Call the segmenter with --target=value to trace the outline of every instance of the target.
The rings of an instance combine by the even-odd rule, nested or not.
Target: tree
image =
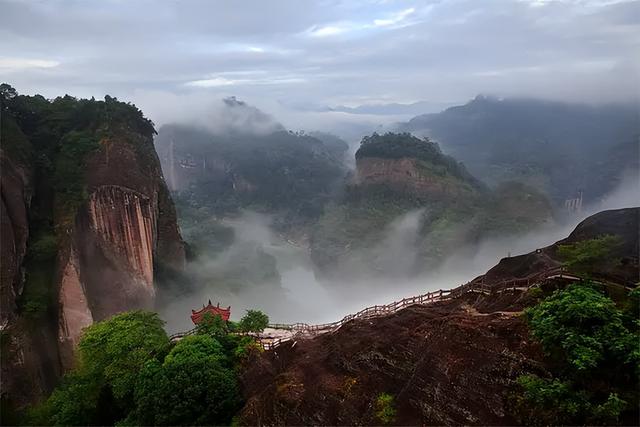
[[[203,316],[199,324],[196,326],[197,334],[204,335],[209,335],[215,337],[220,338],[227,335],[228,331],[228,327],[226,323],[220,315],[213,315],[207,311]]]
[[[268,326],[269,322],[269,317],[264,313],[258,310],[247,310],[247,312],[243,318],[240,321],[238,325],[239,330],[245,332],[261,332]]]
[[[616,307],[613,301],[588,284],[578,284],[555,292],[547,299],[524,311],[532,334],[542,345],[546,356],[551,362],[553,378],[541,378],[535,375],[524,375],[517,380],[523,392],[519,405],[526,408],[525,422],[537,422],[543,424],[614,424],[623,419],[632,419],[635,403],[640,397],[638,393],[638,381],[640,361],[640,328],[636,316]],[[638,296],[632,293],[631,300]]]
[[[78,367],[67,375],[45,403],[33,412],[35,424],[73,425],[110,425],[126,416],[133,407],[133,393],[139,371],[147,361],[157,356],[161,357],[169,344],[168,337],[162,327],[164,323],[156,313],[136,311],[121,314],[104,321],[93,324],[86,329],[78,347],[79,356]]]
[[[227,357],[220,343],[209,335],[196,335],[183,338],[171,351],[161,364],[157,359],[149,360],[141,371],[135,394],[136,409],[125,422],[140,425],[222,425],[229,424],[235,412],[239,409],[240,399],[237,382],[234,371],[230,368]]]

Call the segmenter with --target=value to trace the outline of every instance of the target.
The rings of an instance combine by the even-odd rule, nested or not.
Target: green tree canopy
[[[144,425],[222,425],[229,424],[234,414],[239,408],[240,398],[235,374],[229,366],[221,344],[209,335],[194,335],[182,339],[167,356],[162,363],[155,359],[149,360],[142,369],[136,389],[136,409],[124,423]]]
[[[614,424],[637,417],[637,403],[640,398],[638,390],[640,371],[640,326],[637,312],[633,313],[617,307],[612,300],[588,284],[578,284],[557,291],[537,305],[526,310],[526,316],[532,334],[542,345],[553,372],[553,378],[542,378],[535,375],[520,376],[519,383],[523,390],[522,401],[528,414],[525,421],[543,424]],[[631,293],[630,300],[637,300],[638,293]],[[632,308],[635,304],[627,304]]]
[[[105,425],[112,424],[125,416],[133,407],[133,393],[137,380],[138,372],[150,358],[163,354],[169,342],[166,334],[162,327],[164,322],[155,313],[136,311],[121,314],[88,327],[79,344],[79,354],[78,367],[64,378],[62,382],[43,405],[34,412],[34,420],[35,424],[54,425]]]
[[[269,322],[269,317],[264,313],[258,310],[247,310],[247,312],[243,318],[240,321],[238,325],[239,329],[244,332],[261,332],[268,326]]]

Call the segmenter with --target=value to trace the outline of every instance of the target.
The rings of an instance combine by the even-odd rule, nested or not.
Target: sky
[[[594,103],[639,99],[640,41],[640,1],[602,0],[431,0],[416,1],[370,0],[185,0],[181,1],[143,0],[0,0],[0,78],[27,94],[40,93],[50,98],[67,93],[77,96],[102,98],[107,93],[135,103],[156,122],[163,123],[198,106],[232,95],[304,127],[303,112],[326,113],[327,107],[419,102],[425,113],[467,101],[480,93],[503,97],[524,96]],[[327,121],[355,114],[325,113]]]

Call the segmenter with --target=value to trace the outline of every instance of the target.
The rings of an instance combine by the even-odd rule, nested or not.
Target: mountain
[[[426,111],[438,111],[452,104],[449,103],[443,103],[424,101],[405,104],[399,103],[393,103],[365,104],[354,107],[340,106],[332,107],[328,107],[327,111],[345,112],[351,114],[387,115],[413,115],[423,113]]]
[[[372,274],[378,276],[405,274],[413,275],[435,267],[454,251],[491,236],[521,233],[553,221],[551,208],[545,197],[534,189],[518,183],[506,183],[492,190],[470,174],[464,166],[453,158],[442,153],[438,145],[426,139],[420,139],[407,133],[388,133],[364,138],[356,155],[356,169],[349,179],[341,196],[328,205],[311,234],[311,256],[320,274]]]
[[[585,399],[606,399],[611,390],[625,398],[610,420],[601,423],[633,424],[637,418],[637,377],[624,371],[633,369],[630,362],[619,369],[610,363],[616,357],[607,352],[593,369],[562,366],[562,356],[568,347],[548,350],[539,342],[522,309],[535,306],[549,296],[557,302],[561,294],[585,298],[562,300],[562,304],[573,304],[570,311],[558,314],[571,327],[585,321],[588,333],[599,329],[589,316],[597,316],[610,310],[617,314],[606,320],[620,330],[634,324],[638,309],[625,311],[635,301],[621,285],[637,286],[640,207],[602,212],[585,220],[566,239],[526,255],[504,259],[486,274],[474,280],[487,289],[424,305],[416,304],[391,314],[349,321],[336,331],[311,337],[299,336],[273,351],[256,354],[243,373],[242,382],[246,403],[239,415],[241,424],[298,425],[527,425],[540,420],[553,424],[591,424],[583,418],[589,407]],[[593,288],[586,285],[567,286],[572,282],[559,276],[541,281],[538,287],[500,290],[502,280],[524,278],[563,264],[563,258],[559,254],[563,245],[580,244],[585,248],[604,235],[617,239],[618,243],[613,253],[592,252],[590,261],[602,268],[598,272],[605,285]],[[528,416],[523,385],[533,378],[555,378],[535,395],[543,409],[537,408]],[[566,341],[579,342],[581,355],[592,348],[582,336],[573,334]],[[573,382],[554,379],[571,371],[578,379]],[[622,357],[634,360],[631,352],[638,346],[631,344]],[[595,420],[607,416],[595,407]],[[638,340],[638,326],[627,338]],[[574,392],[575,383],[589,391]],[[617,333],[611,332],[603,341],[613,340]],[[590,301],[595,301],[592,309],[586,309]],[[546,318],[551,325],[558,318]],[[619,302],[617,307],[607,294]],[[551,418],[566,414],[569,418]]]
[[[213,217],[220,218],[237,216],[240,210],[247,209],[274,216],[275,227],[283,233],[304,226],[318,217],[345,173],[343,160],[349,145],[333,135],[323,133],[305,134],[286,131],[278,124],[272,124],[269,130],[264,129],[264,120],[258,120],[262,125],[257,126],[254,122],[255,117],[266,117],[255,108],[242,105],[253,110],[245,119],[236,120],[238,126],[230,125],[221,130],[213,127],[176,124],[165,125],[160,128],[155,144],[170,188],[175,194],[179,209],[184,212],[183,218],[191,218],[197,211],[202,220]],[[239,108],[236,104],[241,101],[234,100],[227,108],[234,110]],[[188,229],[190,224],[184,223],[183,228]],[[218,119],[212,119],[212,123],[217,123]]]
[[[548,194],[557,205],[574,196],[582,189],[586,202],[596,201],[619,185],[623,172],[630,171],[637,176],[639,168],[640,106],[633,104],[622,104],[593,106],[527,99],[501,99],[479,96],[467,104],[449,108],[440,113],[421,115],[399,125],[398,129],[428,136],[441,144],[444,151],[463,162],[475,176],[491,185],[507,180],[514,180],[531,185]]]
[[[50,101],[41,96],[21,96],[9,85],[1,85],[2,143],[0,154],[2,165],[2,252],[1,283],[3,403],[8,396],[18,407],[37,399],[50,391],[60,374],[72,366],[75,348],[84,327],[123,311],[154,307],[161,271],[179,271],[184,268],[185,258],[184,247],[178,228],[174,206],[164,181],[153,143],[154,125],[134,106],[106,96],[104,101],[77,99],[67,95]]]

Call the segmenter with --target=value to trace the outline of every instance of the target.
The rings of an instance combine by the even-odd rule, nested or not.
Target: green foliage
[[[622,313],[609,298],[603,295],[593,288],[585,285],[574,285],[564,290],[558,291],[538,305],[526,310],[527,317],[534,337],[540,341],[547,352],[556,355],[578,372],[593,369],[608,357],[625,358],[633,348],[633,336],[624,324]]]
[[[238,325],[239,330],[245,332],[261,332],[268,326],[269,322],[269,317],[264,313],[258,310],[247,310],[247,312],[240,321]]]
[[[375,406],[375,416],[382,424],[387,425],[393,423],[395,420],[396,412],[394,400],[393,396],[387,393],[381,393],[376,397]]]
[[[443,154],[440,149],[437,143],[431,141],[427,138],[421,139],[414,136],[409,133],[393,133],[389,132],[382,135],[375,133],[370,136],[366,136],[362,139],[360,147],[356,153],[356,159],[368,157],[397,159],[402,158],[414,158],[423,161],[423,166],[432,168],[435,173],[442,176],[449,174],[470,183],[477,188],[483,187],[466,169],[462,164],[458,162],[452,157]]]
[[[558,254],[563,260],[566,267],[572,272],[584,274],[589,274],[600,270],[608,265],[613,265],[618,262],[613,258],[613,254],[616,248],[620,246],[621,240],[618,236],[610,235],[604,235],[593,239],[580,241],[572,244],[562,245],[558,246]]]
[[[53,259],[56,255],[58,250],[58,242],[56,236],[52,234],[43,234],[38,236],[36,240],[31,243],[29,247],[29,256],[38,261],[45,261]]]
[[[168,338],[162,327],[163,323],[155,313],[137,311],[120,314],[102,322],[96,323],[87,328],[78,346],[79,355],[78,368],[67,375],[45,403],[33,411],[32,416],[35,423],[46,425],[80,425],[111,424],[122,418],[133,409],[134,388],[137,382],[138,373],[148,360],[163,353],[168,345]]]
[[[175,346],[162,363],[154,359],[147,362],[140,373],[135,395],[136,409],[128,419],[132,423],[142,425],[227,425],[239,407],[240,400],[237,382],[234,372],[229,366],[221,344],[208,335],[197,335],[184,338]]]
[[[97,138],[88,132],[71,131],[61,139],[61,146],[55,163],[54,188],[57,199],[56,202],[59,210],[58,225],[64,230],[72,225],[78,208],[85,202],[88,196],[86,191],[85,176],[85,160],[89,154],[98,149],[100,145]]]
[[[56,293],[53,283],[56,267],[57,241],[53,233],[32,230],[33,233],[30,237],[27,247],[27,253],[25,261],[25,280],[24,289],[18,302],[21,313],[29,319],[34,320],[33,327],[39,327],[38,322],[53,310]]]
[[[555,292],[537,305],[526,310],[525,314],[532,334],[541,344],[553,368],[553,378],[541,378],[535,375],[521,376],[518,382],[523,391],[518,403],[525,422],[545,424],[605,424],[618,423],[630,417],[637,408],[633,405],[640,397],[638,390],[638,379],[640,375],[640,326],[635,313],[616,307],[613,301],[588,284],[578,284]],[[635,299],[635,293],[629,299]]]
[[[220,315],[213,315],[207,312],[203,316],[201,321],[196,327],[198,334],[203,335],[208,335],[219,338],[227,335],[228,331],[228,327],[226,323]]]
[[[215,318],[202,333],[183,338],[172,348],[162,327],[163,323],[155,313],[137,311],[121,314],[88,327],[79,345],[78,367],[67,375],[45,403],[30,411],[29,423],[42,425],[228,425],[242,403],[234,366],[245,358],[255,342],[251,337],[231,335],[223,328],[213,329]]]

